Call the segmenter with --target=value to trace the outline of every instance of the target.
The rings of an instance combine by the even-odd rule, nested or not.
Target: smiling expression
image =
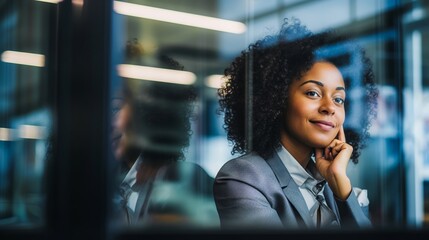
[[[288,98],[286,107],[284,113],[284,126],[281,133],[281,143],[288,149],[292,148],[308,152],[315,148],[324,148],[336,137],[345,119],[345,114],[344,103],[346,95],[344,81],[340,71],[332,64],[328,62],[316,62],[309,71],[304,74],[301,78],[291,83],[288,90]]]

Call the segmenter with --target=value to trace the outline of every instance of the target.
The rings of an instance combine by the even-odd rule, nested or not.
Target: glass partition
[[[76,0],[0,0],[0,187],[0,231],[19,228],[38,229],[53,238],[64,236],[76,237],[75,232],[87,230],[89,235],[125,239],[148,233],[162,233],[182,229],[219,231],[220,221],[213,197],[213,181],[223,165],[241,154],[234,154],[224,126],[224,115],[220,111],[218,90],[225,82],[224,71],[239,54],[251,44],[267,35],[277,33],[285,18],[299,18],[315,35],[331,28],[342,38],[335,39],[321,47],[320,52],[324,59],[344,62],[340,67],[348,87],[347,128],[360,131],[363,117],[360,67],[354,64],[359,55],[349,49],[350,43],[357,43],[363,47],[373,64],[374,76],[379,93],[377,115],[369,131],[370,136],[357,164],[349,164],[348,173],[353,185],[367,190],[369,201],[369,214],[377,230],[408,229],[426,229],[428,225],[429,199],[428,109],[425,104],[429,82],[429,30],[429,6],[426,0],[184,0],[124,0],[102,1]],[[253,96],[249,90],[244,99],[249,103]],[[253,119],[249,117],[242,125],[246,129]],[[257,79],[248,79],[248,91]]]
[[[423,228],[427,227],[428,221],[428,190],[427,186],[428,174],[428,139],[427,135],[428,125],[428,112],[424,100],[428,93],[428,74],[427,70],[428,62],[428,54],[429,50],[426,43],[428,40],[428,3],[424,1],[415,1],[411,10],[405,15],[403,20],[404,30],[404,70],[405,80],[403,92],[404,110],[404,120],[403,131],[404,151],[406,163],[405,176],[407,189],[406,193],[407,199],[407,221],[411,227]]]
[[[192,101],[191,132],[188,145],[184,148],[184,160],[201,166],[211,178],[215,177],[221,166],[231,159],[237,156],[232,154],[232,146],[227,137],[222,116],[219,111],[217,90],[225,80],[222,76],[226,67],[251,43],[267,35],[277,33],[285,18],[297,18],[316,34],[328,29],[335,29],[345,40],[333,42],[322,48],[325,58],[344,62],[341,70],[347,73],[345,77],[347,83],[358,87],[350,89],[350,106],[347,115],[349,128],[360,130],[362,119],[361,99],[363,92],[359,87],[362,80],[358,74],[361,69],[351,68],[357,58],[348,47],[350,42],[355,42],[362,46],[373,63],[376,84],[380,92],[378,103],[378,114],[370,130],[370,137],[357,165],[350,164],[348,170],[353,183],[363,189],[367,189],[370,202],[370,215],[375,226],[383,228],[391,225],[404,226],[407,200],[416,197],[405,192],[404,174],[407,168],[402,150],[403,136],[403,109],[408,107],[402,102],[403,63],[401,54],[402,44],[402,14],[410,10],[410,3],[395,1],[342,1],[335,0],[313,1],[222,1],[182,1],[178,2],[164,1],[128,1],[114,1],[113,41],[112,48],[114,55],[113,60],[116,67],[112,84],[112,98],[123,93],[122,88],[131,84],[141,99],[146,98],[142,85],[157,85],[149,82],[160,82],[178,90],[189,85],[196,95]],[[180,72],[165,72],[167,80],[150,75],[149,71],[159,71],[159,74],[167,69],[178,69],[171,65],[171,59],[180,66]],[[165,102],[165,99],[151,99],[160,104],[169,104],[172,109],[166,111],[178,110],[175,104]],[[211,218],[217,227],[216,213]],[[179,80],[181,73],[188,76]],[[119,177],[120,181],[124,180],[125,174]]]
[[[45,182],[50,136],[54,125],[53,118],[53,83],[50,75],[54,65],[53,51],[55,44],[52,37],[55,22],[51,22],[55,8],[52,4],[38,1],[6,1],[0,1],[0,31],[2,36],[0,42],[0,53],[1,57],[0,68],[0,196],[0,226],[41,226],[45,223],[46,213],[46,195],[47,191]]]

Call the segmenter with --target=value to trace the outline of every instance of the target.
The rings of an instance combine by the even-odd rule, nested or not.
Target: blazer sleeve
[[[340,200],[336,198],[335,199],[338,207],[342,228],[371,228],[372,224],[369,218],[368,213],[368,206],[361,207],[358,202],[357,198],[354,192],[352,191],[349,196],[345,201]]]
[[[264,191],[260,188],[265,185],[262,174],[257,167],[245,161],[240,161],[232,160],[223,166],[216,176],[214,186],[214,194],[215,202],[220,219],[222,229],[228,228],[232,229],[253,227],[251,229],[260,228],[266,229],[269,228],[282,228],[282,222],[275,209],[272,208],[268,199],[263,193]]]

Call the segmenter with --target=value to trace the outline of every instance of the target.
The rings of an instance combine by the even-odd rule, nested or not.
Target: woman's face
[[[344,103],[346,95],[344,81],[340,72],[333,64],[326,62],[316,62],[308,72],[303,75],[300,79],[293,81],[289,87],[287,105],[284,112],[284,127],[281,134],[282,143],[291,144],[296,147],[300,146],[309,149],[326,147],[336,136],[345,119],[345,114]]]
[[[130,146],[130,140],[127,135],[127,131],[131,120],[131,109],[130,105],[126,103],[124,105],[122,102],[122,105],[118,107],[118,111],[115,115],[113,121],[112,145],[114,152],[115,157],[120,160],[125,156]]]

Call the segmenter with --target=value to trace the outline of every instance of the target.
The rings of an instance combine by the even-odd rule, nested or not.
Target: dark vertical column
[[[394,200],[396,200],[397,210],[395,216],[388,216],[394,219],[390,225],[395,224],[398,226],[406,226],[407,219],[405,209],[406,211],[406,179],[405,175],[406,169],[405,157],[403,148],[404,144],[403,142],[404,136],[403,128],[404,112],[404,101],[402,93],[405,85],[404,66],[404,34],[402,23],[404,15],[410,10],[411,6],[408,4],[401,4],[401,0],[395,0],[394,3],[399,9],[398,13],[390,17],[392,18],[392,24],[396,33],[396,37],[392,47],[394,61],[393,66],[395,66],[393,70],[393,76],[395,88],[397,89],[397,104],[398,120],[397,124],[398,134],[398,141],[396,142],[396,146],[399,151],[397,158],[398,164],[398,170],[394,174],[396,181],[392,182],[398,187],[392,191],[391,194],[397,194],[399,197]]]
[[[383,201],[383,205],[390,206],[396,211],[386,211],[383,215],[381,226],[394,226],[401,227],[406,226],[406,184],[406,179],[405,175],[407,166],[406,165],[403,147],[404,135],[403,129],[404,111],[404,99],[402,93],[405,85],[404,66],[404,42],[403,19],[404,15],[411,11],[412,5],[399,0],[392,0],[391,4],[396,7],[394,11],[387,12],[384,17],[387,24],[394,31],[395,35],[394,39],[386,45],[385,51],[390,57],[386,61],[387,66],[391,66],[386,73],[387,78],[391,80],[396,90],[397,101],[396,106],[398,116],[398,120],[396,126],[398,133],[394,138],[385,138],[386,146],[389,146],[390,153],[397,167],[393,168],[389,168],[385,165],[384,173],[390,177],[385,182],[389,182],[389,186],[381,186],[384,188],[382,194],[389,201]],[[389,198],[386,196],[398,195],[394,198]]]
[[[58,5],[58,63],[57,86],[57,119],[55,149],[55,154],[50,172],[50,193],[48,202],[50,203],[49,225],[51,239],[106,239],[107,193],[106,175],[107,171],[109,114],[108,101],[110,78],[110,49],[112,5],[112,0],[99,1],[83,0],[77,1],[65,0]]]

